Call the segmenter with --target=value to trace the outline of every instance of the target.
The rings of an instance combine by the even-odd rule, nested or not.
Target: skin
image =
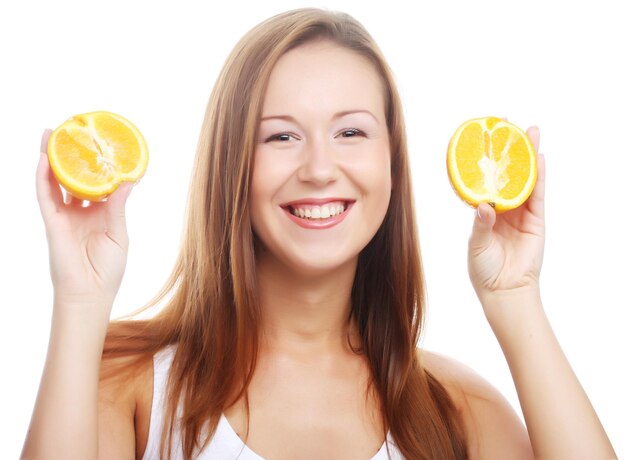
[[[251,422],[247,446],[267,459],[308,458],[369,459],[378,451],[385,437],[375,395],[366,398],[367,364],[348,349],[346,337],[358,346],[358,337],[348,319],[350,291],[358,254],[377,230],[386,210],[390,189],[388,133],[384,127],[382,85],[372,66],[357,54],[327,42],[314,42],[292,50],[280,59],[272,74],[266,97],[253,171],[251,205],[253,227],[260,240],[258,271],[262,311],[260,359],[250,387]],[[421,350],[424,365],[444,384],[461,412],[468,438],[470,458],[612,458],[616,457],[589,401],[563,355],[544,314],[539,293],[539,279],[544,243],[544,164],[540,156],[538,184],[529,200],[520,208],[497,216],[488,205],[480,205],[468,246],[469,275],[489,321],[507,358],[520,398],[528,431],[499,392],[468,368],[448,358]],[[65,204],[43,153],[37,172],[38,197],[50,245],[51,273],[55,288],[52,329],[48,357],[22,458],[140,458],[147,442],[152,388],[152,366],[139,371],[129,385],[98,385],[99,360],[111,306],[124,270],[128,241],[123,208],[131,188],[122,186],[108,201],[83,208],[74,203]],[[302,229],[290,220],[280,205],[293,200],[342,196],[356,201],[341,224],[326,230]],[[244,433],[243,403],[238,402],[224,413],[239,434]],[[537,128],[528,131],[537,149],[540,140]],[[353,136],[355,127],[367,134]]]
[[[250,389],[251,419],[249,447],[266,458],[369,458],[377,452],[385,439],[380,416],[373,400],[364,398],[368,375],[366,363],[350,351],[346,338],[353,331],[347,320],[350,308],[350,292],[358,255],[379,228],[387,210],[391,188],[389,139],[385,123],[383,92],[378,76],[364,58],[329,43],[323,42],[304,46],[288,53],[279,60],[271,75],[263,109],[251,186],[251,216],[253,228],[262,243],[257,259],[261,309],[263,313],[261,358]],[[325,230],[301,228],[289,219],[281,205],[296,200],[335,197],[355,200],[342,223]],[[244,432],[243,406],[237,405],[225,413],[237,431]]]

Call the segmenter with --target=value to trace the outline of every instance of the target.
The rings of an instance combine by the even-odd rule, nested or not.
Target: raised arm
[[[98,459],[98,392],[101,355],[112,305],[120,285],[126,264],[128,242],[124,210],[126,200],[131,190],[130,184],[124,184],[104,202],[83,207],[81,201],[76,200],[65,203],[60,189],[50,169],[46,153],[50,131],[46,131],[42,137],[41,154],[36,176],[37,196],[46,231],[49,249],[50,271],[54,290],[52,322],[47,357],[31,422],[21,458],[54,459]]]
[[[497,215],[491,207],[485,204],[479,206],[469,243],[468,264],[471,281],[483,306],[485,314],[499,342],[508,363],[520,401],[534,453],[536,458],[599,459],[617,458],[613,448],[586,394],[569,364],[545,315],[540,295],[539,276],[543,258],[544,240],[544,198],[545,168],[543,155],[538,156],[539,171],[538,179],[534,192],[524,205],[514,210]],[[528,132],[537,152],[539,147],[539,130],[533,126]]]

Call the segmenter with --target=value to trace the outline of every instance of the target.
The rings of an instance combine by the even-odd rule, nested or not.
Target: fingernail
[[[483,219],[480,213],[479,206],[477,206],[476,209],[476,214],[480,221],[481,221],[482,223]]]

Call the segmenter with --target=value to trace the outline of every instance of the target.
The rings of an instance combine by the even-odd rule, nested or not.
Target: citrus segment
[[[77,115],[69,119],[52,132],[48,142],[48,157],[53,173],[64,189],[77,198],[92,201],[101,201],[109,195],[124,181],[136,182],[144,175],[148,161],[148,151],[146,143],[141,133],[131,122],[117,114],[102,111]]]
[[[494,117],[488,117],[469,120],[462,124],[453,135],[448,147],[447,160],[447,168],[450,181],[457,194],[465,201],[475,207],[481,202],[486,202],[493,206],[497,212],[513,209],[523,204],[530,195],[536,182],[537,174],[536,155],[533,145],[524,131],[507,121]]]

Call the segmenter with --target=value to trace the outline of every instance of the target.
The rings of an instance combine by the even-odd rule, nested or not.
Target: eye
[[[364,132],[358,129],[354,128],[349,128],[340,132],[338,136],[346,138],[350,138],[354,137],[361,136],[365,137],[366,136]]]
[[[267,138],[265,142],[270,142],[274,141],[283,142],[287,142],[291,140],[297,140],[297,137],[291,133],[278,133],[272,135]]]

